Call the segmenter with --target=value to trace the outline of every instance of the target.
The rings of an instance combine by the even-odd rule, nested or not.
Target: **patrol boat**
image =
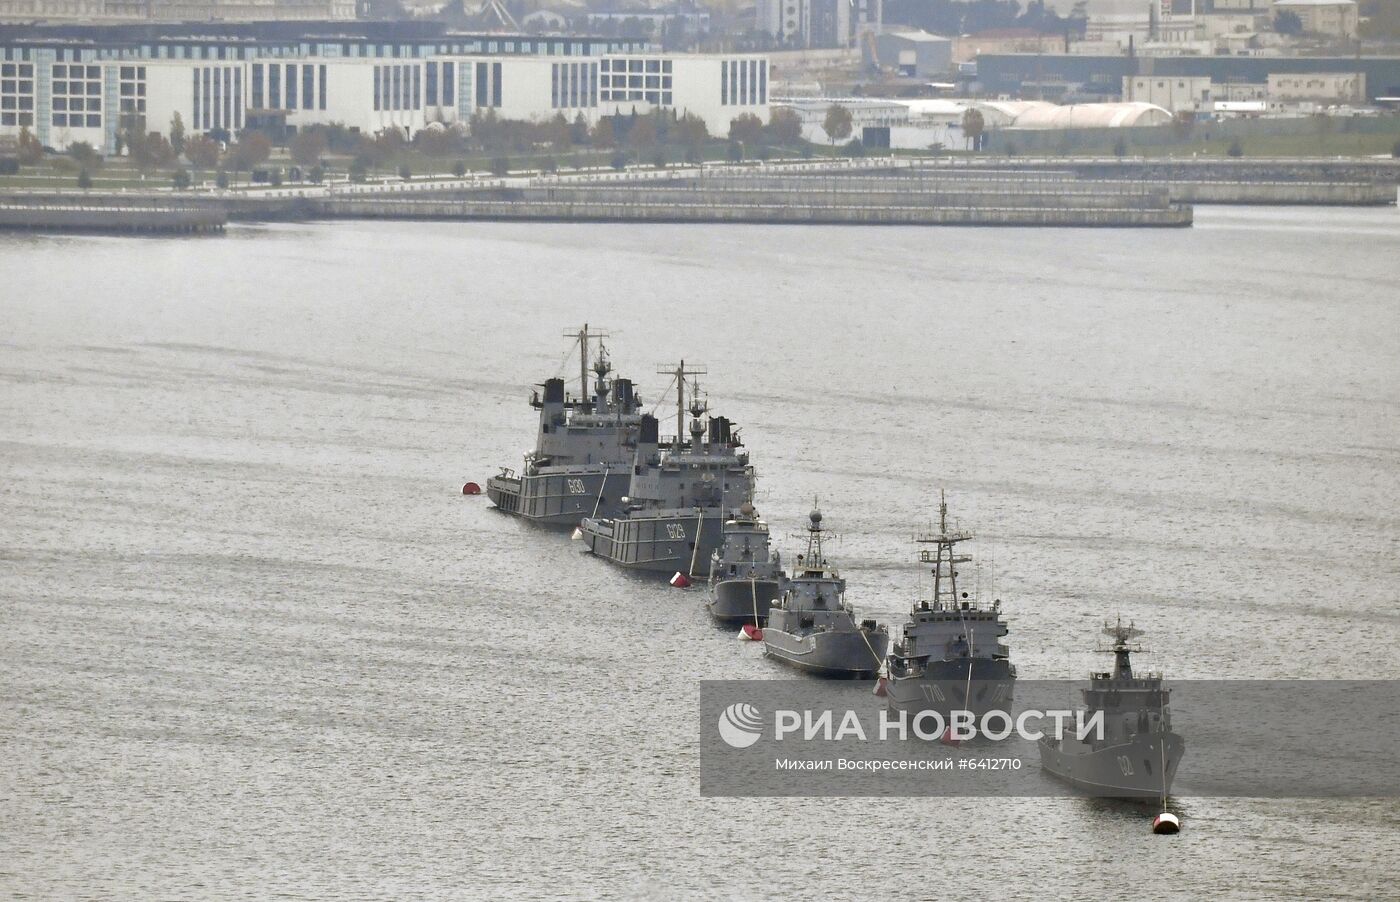
[[[769,527],[758,516],[751,502],[745,501],[733,518],[725,522],[722,529],[722,544],[711,557],[710,564],[708,611],[716,621],[726,624],[752,624],[760,627],[767,620],[770,608],[779,597],[784,579],[780,554],[771,549]]]
[[[1096,796],[1124,798],[1165,800],[1185,750],[1185,739],[1172,730],[1169,703],[1170,690],[1164,687],[1161,673],[1135,673],[1130,662],[1130,653],[1144,651],[1140,645],[1129,644],[1144,633],[1130,624],[1124,627],[1120,617],[1114,625],[1104,624],[1103,632],[1114,639],[1111,647],[1099,650],[1115,656],[1113,672],[1092,673],[1089,688],[1082,690],[1088,723],[1095,713],[1103,712],[1103,738],[1093,734],[1078,740],[1072,727],[1059,739],[1048,734],[1038,742],[1044,771]]]
[[[939,532],[916,535],[916,543],[934,548],[920,550],[919,561],[931,565],[933,584],[932,598],[919,600],[903,628],[903,637],[894,647],[888,660],[887,707],[892,711],[904,711],[912,716],[927,710],[936,711],[946,720],[952,710],[969,710],[978,718],[991,709],[1011,711],[1016,670],[1009,660],[1009,649],[1000,640],[1009,633],[997,599],[989,608],[958,588],[959,567],[972,559],[956,552],[956,545],[973,537],[967,532],[948,528],[946,497],[940,495]]]
[[[574,535],[596,555],[628,569],[677,574],[676,584],[686,584],[702,571],[721,542],[721,526],[753,491],[753,471],[737,431],[726,417],[708,416],[708,405],[700,401],[698,382],[691,385],[689,440],[684,442],[679,435],[687,412],[685,376],[696,374],[682,363],[675,371],[677,388],[677,437],[664,444],[660,441],[658,420],[646,413],[641,418],[629,486],[620,511],[611,517],[584,517]]]
[[[794,569],[777,604],[771,609],[763,635],[765,654],[785,664],[822,676],[856,679],[874,676],[881,668],[889,642],[888,630],[873,620],[856,621],[855,613],[844,599],[846,582],[828,562],[823,551],[822,513],[814,509],[809,516],[806,552],[796,558]]]
[[[602,339],[608,333],[590,332],[586,324],[576,335],[580,356],[580,398],[566,398],[564,379],[552,378],[543,383],[543,397],[535,391],[530,402],[540,413],[535,450],[526,453],[521,472],[506,468],[487,481],[486,491],[492,503],[500,510],[543,525],[574,526],[585,516],[610,516],[619,511],[630,480],[633,450],[640,422],[641,397],[635,394],[631,380],[610,377],[612,369]],[[595,377],[592,395],[588,396],[589,350],[593,339],[597,339],[597,352],[590,369]]]

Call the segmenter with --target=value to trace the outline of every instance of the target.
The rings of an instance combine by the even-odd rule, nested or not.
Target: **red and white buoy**
[[[940,735],[938,741],[943,744],[953,747],[959,747],[961,744],[961,740],[955,738],[951,727],[947,727]]]
[[[888,696],[888,677],[881,675],[877,679],[873,692],[874,695],[882,698]]]
[[[746,622],[741,628],[738,635],[738,639],[742,641],[763,641],[763,630],[755,625]]]
[[[1169,835],[1178,833],[1180,829],[1180,821],[1175,815],[1169,812],[1161,812],[1154,820],[1152,826],[1152,830],[1154,834],[1165,835]]]
[[[464,484],[461,494],[471,496],[480,495],[482,490],[480,486],[475,482],[469,481]]]
[[[691,584],[691,580],[684,572],[677,571],[673,577],[669,581],[671,586],[678,588],[688,588]]]

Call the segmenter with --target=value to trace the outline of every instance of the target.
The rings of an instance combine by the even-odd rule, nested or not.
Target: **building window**
[[[268,108],[281,108],[281,75],[282,67],[276,64],[268,65]]]
[[[442,67],[441,100],[443,106],[455,106],[455,65],[451,62],[443,62]]]
[[[318,79],[318,108],[323,111],[327,109],[327,89],[326,85],[327,73],[327,66],[323,64],[319,66]]]
[[[374,110],[380,110],[382,107],[382,67],[376,65],[373,68],[373,106]]]
[[[303,64],[301,73],[302,81],[302,109],[312,110],[316,108],[316,102],[314,79],[314,67],[310,64]]]
[[[289,110],[293,110],[297,109],[297,71],[298,67],[294,64],[286,64],[285,69],[285,108]]]
[[[51,89],[52,103],[51,122],[53,126],[61,128],[101,128],[101,68],[96,66],[56,64],[51,68],[52,84]]]
[[[425,88],[425,105],[429,107],[438,106],[438,75],[439,67],[438,63],[430,61],[425,64],[424,84]]]
[[[475,106],[480,107],[488,107],[489,92],[487,69],[487,64],[479,61],[475,66]]]
[[[502,65],[499,61],[492,64],[492,106],[498,108],[502,105]]]
[[[254,64],[251,68],[251,102],[253,107],[260,109],[263,107],[264,99],[263,80],[264,82],[264,68],[263,64]]]
[[[0,124],[14,126],[34,126],[34,67],[32,63],[5,63],[0,70]]]

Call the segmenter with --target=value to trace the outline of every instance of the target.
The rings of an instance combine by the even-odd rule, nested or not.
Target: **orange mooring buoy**
[[[465,483],[462,489],[462,495],[481,495],[481,488],[477,483],[469,481],[470,482]]]

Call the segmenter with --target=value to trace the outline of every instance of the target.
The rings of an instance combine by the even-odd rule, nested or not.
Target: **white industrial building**
[[[726,134],[732,119],[747,112],[768,119],[769,62],[765,56],[748,54],[701,55],[649,53],[639,41],[633,50],[611,43],[491,35],[489,40],[404,44],[369,41],[329,44],[294,43],[260,48],[233,41],[219,45],[151,44],[120,48],[106,54],[93,46],[0,45],[0,134],[15,135],[26,127],[44,144],[59,150],[83,140],[109,154],[116,152],[118,134],[138,115],[149,131],[167,132],[173,116],[178,113],[188,133],[236,133],[246,126],[293,129],[335,122],[367,134],[398,127],[409,137],[429,123],[465,122],[477,111],[491,110],[504,119],[544,120],[559,114],[594,122],[601,117],[660,109],[699,116],[712,133]]]

